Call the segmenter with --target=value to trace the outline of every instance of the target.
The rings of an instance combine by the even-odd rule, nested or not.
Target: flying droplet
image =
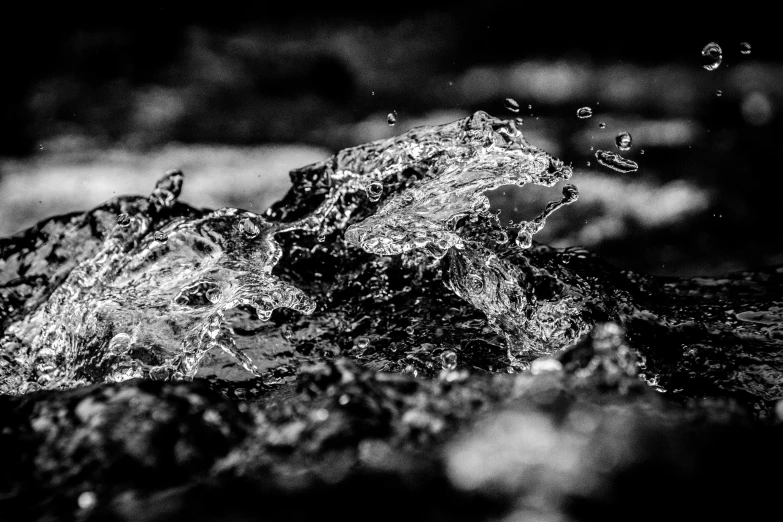
[[[393,126],[396,124],[397,120],[397,112],[395,111],[391,111],[387,116],[387,122],[389,126]]]
[[[44,146],[41,144],[39,144],[39,150],[44,150]]]
[[[379,200],[383,192],[384,185],[379,181],[375,181],[365,186],[365,190],[369,199],[374,202]]]
[[[606,126],[605,122],[599,122],[599,128],[601,129],[605,129]]]
[[[707,71],[712,71],[718,68],[722,61],[722,49],[717,43],[711,42],[704,47],[701,54],[702,56],[702,65]]]
[[[524,119],[522,118],[517,118],[516,117],[515,122],[517,126],[522,126],[524,122]]]
[[[413,335],[415,330],[414,330],[413,326],[409,326],[405,328],[406,333],[409,335]]]
[[[579,193],[578,189],[575,185],[571,184],[567,184],[563,186],[562,192],[564,199],[564,203],[568,204],[572,203],[578,199]]]
[[[222,293],[219,287],[211,287],[206,293],[206,297],[210,302],[214,304],[221,300],[222,296]]]
[[[515,113],[519,112],[520,108],[519,105],[514,99],[510,98],[506,98],[504,102],[504,105],[506,109],[510,111]]]
[[[623,151],[626,151],[630,149],[632,144],[632,138],[630,134],[626,132],[622,132],[616,136],[616,144],[619,149]]]
[[[638,170],[638,164],[631,160],[624,158],[618,154],[606,151],[598,150],[595,154],[596,158],[601,165],[608,167],[616,171],[626,173],[632,172]]]
[[[158,231],[154,233],[154,240],[160,242],[166,242],[168,238],[168,237],[165,233],[161,231]]]
[[[722,90],[718,89],[715,93],[717,97],[721,97],[723,93]]]
[[[644,155],[645,153],[644,149],[642,149],[641,151],[640,149],[640,154]]]
[[[92,508],[97,502],[97,497],[95,493],[91,491],[85,491],[80,494],[77,500],[78,505],[80,509],[86,510]]]
[[[250,238],[256,237],[260,232],[259,228],[254,222],[247,218],[240,220],[239,227],[241,232],[246,236]]]
[[[365,337],[360,337],[356,339],[356,345],[361,349],[363,349],[367,347],[370,343],[370,342],[369,338]]]
[[[320,243],[323,243],[325,241],[326,237],[324,234],[322,234],[317,237],[317,241]]]
[[[589,161],[587,161],[586,164],[587,167],[590,167],[591,166],[591,162]]]
[[[746,55],[751,53],[751,45],[747,42],[742,42],[740,45],[740,51],[741,53]]]
[[[448,371],[452,371],[456,369],[457,365],[457,354],[452,350],[445,350],[441,355],[441,364],[443,369]]]
[[[476,274],[470,274],[467,279],[466,285],[468,292],[472,295],[480,294],[484,288],[484,283],[483,279],[480,275]]]
[[[583,107],[579,109],[578,109],[576,113],[577,117],[581,119],[584,119],[592,117],[592,109],[589,107]]]
[[[529,248],[532,244],[532,238],[531,234],[524,230],[520,230],[517,236],[516,241],[516,245],[521,248],[525,249]]]
[[[122,213],[117,216],[116,221],[117,221],[117,225],[124,228],[129,226],[131,221],[130,217],[126,214]]]

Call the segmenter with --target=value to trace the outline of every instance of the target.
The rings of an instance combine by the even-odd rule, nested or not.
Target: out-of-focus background
[[[524,118],[522,130],[529,142],[574,165],[580,200],[556,214],[535,239],[558,246],[584,245],[624,268],[665,275],[707,275],[783,262],[777,154],[783,121],[783,57],[776,35],[759,34],[738,23],[725,30],[706,23],[683,31],[663,23],[648,31],[595,14],[565,26],[559,18],[487,3],[396,2],[362,12],[328,3],[309,11],[299,5],[220,10],[220,14],[159,8],[88,14],[71,8],[28,7],[17,19],[6,15],[0,36],[3,78],[0,100],[0,235],[13,234],[52,214],[88,209],[115,195],[148,193],[161,173],[177,166],[187,173],[183,200],[204,207],[234,206],[261,212],[289,188],[288,170],[317,161],[339,149],[403,132],[416,125],[445,123],[480,109],[501,116]],[[490,195],[503,219],[531,218],[559,194],[559,188],[505,187]],[[632,134],[633,147],[622,155],[639,163],[638,172],[620,174],[596,163],[595,150],[617,151],[615,138],[620,131]],[[703,67],[702,48],[713,41],[722,46],[722,63],[712,72]],[[508,96],[522,107],[517,115],[503,107]],[[581,120],[575,113],[588,105],[594,116]],[[390,111],[397,111],[397,125],[386,124]]]

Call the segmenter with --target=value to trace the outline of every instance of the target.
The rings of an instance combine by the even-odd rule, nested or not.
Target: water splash
[[[109,234],[96,254],[76,266],[39,311],[8,327],[2,345],[15,345],[25,376],[2,380],[0,387],[6,393],[22,393],[38,387],[59,388],[94,382],[113,382],[135,377],[192,379],[205,353],[218,347],[234,356],[247,370],[258,373],[254,363],[238,349],[224,319],[225,312],[240,306],[251,306],[260,318],[268,319],[275,308],[285,307],[311,314],[316,303],[298,289],[270,274],[283,252],[273,237],[278,233],[306,227],[307,222],[284,225],[270,223],[254,213],[231,208],[222,209],[197,217],[164,218],[181,191],[183,174],[175,170],[162,177],[150,197],[123,202],[123,218]]]
[[[629,173],[638,170],[638,164],[615,153],[607,151],[599,150],[595,154],[597,161],[602,165],[622,173]]]

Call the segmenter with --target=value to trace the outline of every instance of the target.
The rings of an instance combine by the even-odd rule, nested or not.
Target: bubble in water
[[[581,119],[591,118],[592,114],[592,109],[589,107],[583,107],[579,109],[578,109],[576,113],[577,117]]]
[[[476,274],[470,274],[467,279],[467,289],[469,293],[474,295],[482,292],[484,288],[484,280],[480,275]]]
[[[395,111],[391,111],[387,116],[387,122],[389,126],[393,126],[396,124],[397,120],[397,112]]]
[[[616,171],[626,173],[632,172],[638,170],[638,164],[631,160],[624,158],[618,154],[606,151],[598,150],[595,154],[596,158],[601,165],[608,167]]]
[[[741,53],[746,55],[751,53],[751,47],[749,43],[747,42],[742,42],[740,45],[740,51]]]
[[[443,369],[448,371],[452,371],[456,369],[457,365],[457,354],[452,350],[445,350],[441,355],[441,364]]]
[[[239,226],[241,232],[246,236],[250,238],[257,236],[260,232],[258,226],[249,219],[245,218],[240,221]]]
[[[711,42],[704,47],[701,54],[702,56],[702,65],[707,71],[712,71],[718,68],[722,61],[722,49],[717,43]]]
[[[721,97],[723,93],[722,90],[719,89],[715,91],[717,92],[715,93],[717,97]]]
[[[520,108],[519,104],[513,99],[511,98],[506,98],[504,102],[504,105],[506,109],[510,111],[515,113],[519,112]]]
[[[632,138],[630,134],[626,132],[622,132],[616,136],[616,144],[619,149],[623,151],[626,151],[630,149],[632,144]]]
[[[220,301],[222,297],[222,293],[219,287],[211,287],[206,293],[206,297],[212,304],[216,303]]]
[[[161,231],[157,231],[158,232],[155,232],[153,238],[154,236],[155,241],[162,242],[166,242],[168,238],[168,237],[165,233]]]
[[[370,342],[369,338],[365,337],[360,337],[356,339],[356,344],[359,348],[363,349],[367,347],[370,343]]]
[[[131,221],[130,217],[127,214],[123,213],[118,215],[116,219],[117,223],[117,225],[124,228],[129,226]]]
[[[375,181],[365,186],[365,190],[369,199],[374,202],[379,200],[383,192],[383,185],[380,181]]]
[[[605,122],[599,122],[599,128],[601,129],[605,129],[606,126]]]

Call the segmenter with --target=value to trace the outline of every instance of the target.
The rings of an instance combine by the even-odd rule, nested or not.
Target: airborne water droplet
[[[375,181],[365,186],[365,190],[369,199],[374,202],[379,200],[383,192],[384,185],[379,181]]]
[[[324,234],[322,234],[317,237],[317,241],[320,243],[323,243],[325,241],[326,237]]]
[[[606,151],[598,150],[595,155],[599,163],[604,166],[608,167],[619,172],[628,173],[638,170],[638,164],[615,153]]]
[[[740,51],[741,53],[746,55],[751,53],[751,47],[749,43],[747,42],[742,42],[740,45]]]
[[[516,117],[515,122],[517,126],[522,126],[524,122],[524,119],[522,118],[517,118]]]
[[[41,144],[39,144],[39,150],[44,150],[44,146]]]
[[[452,350],[445,350],[441,355],[441,364],[443,369],[448,371],[452,371],[456,369],[457,365],[457,354]]]
[[[605,129],[606,126],[605,122],[599,122],[599,128],[601,129]]]
[[[387,115],[387,122],[389,126],[393,126],[396,124],[397,120],[397,114],[396,110],[391,112]]]
[[[356,344],[359,348],[363,349],[367,347],[370,343],[370,342],[369,338],[365,337],[360,337],[356,339]]]
[[[701,54],[702,56],[702,65],[707,71],[712,71],[718,68],[722,61],[722,49],[717,43],[711,42],[704,47]]]
[[[414,326],[409,326],[405,328],[406,333],[409,335],[413,335],[414,331],[415,331],[413,327]]]
[[[161,231],[157,231],[158,232],[155,232],[153,238],[154,236],[155,241],[162,242],[166,242],[168,238],[168,237],[165,233]]]
[[[578,109],[576,114],[578,118],[583,119],[590,118],[592,115],[592,109],[589,107],[583,107],[579,109]]]
[[[504,102],[504,105],[506,109],[510,111],[515,113],[519,112],[520,108],[519,105],[514,99],[510,98],[506,98]]]
[[[622,132],[616,136],[616,144],[619,149],[623,151],[626,151],[630,149],[632,144],[632,138],[630,134],[626,132]]]
[[[118,215],[116,219],[117,225],[124,228],[129,226],[131,221],[130,217],[126,213],[122,213]]]
[[[717,97],[721,97],[723,93],[722,90],[718,89],[715,93]]]

